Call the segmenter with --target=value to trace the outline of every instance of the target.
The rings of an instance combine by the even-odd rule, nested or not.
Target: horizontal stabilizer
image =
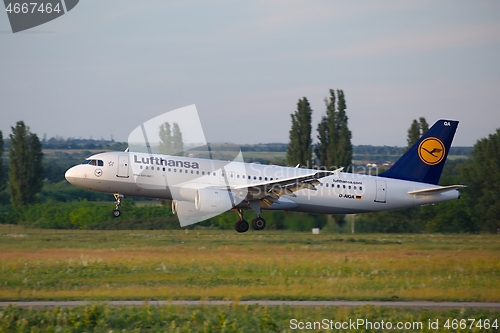
[[[408,194],[417,195],[430,195],[437,194],[453,190],[455,190],[467,187],[468,186],[462,185],[451,185],[449,186],[448,186],[433,188],[418,190],[411,191],[407,192]]]

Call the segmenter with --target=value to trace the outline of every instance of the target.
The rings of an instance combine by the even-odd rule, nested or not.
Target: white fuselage
[[[234,188],[239,186],[260,184],[310,173],[313,170],[250,163],[228,162],[193,158],[129,152],[107,152],[88,157],[95,165],[83,164],[73,167],[67,171],[66,178],[70,183],[86,189],[109,193],[118,193],[128,196],[135,196],[165,199],[180,199],[193,202],[194,198],[194,189],[209,187],[221,187]],[[285,210],[329,214],[344,214],[370,212],[412,207],[455,199],[459,197],[459,191],[438,192],[422,195],[408,194],[412,191],[441,187],[435,185],[374,176],[339,172],[319,179],[320,184],[316,186],[316,190],[308,189],[299,190],[291,195],[282,195],[277,202],[268,205],[260,204],[263,210]],[[250,208],[246,200],[237,205],[237,208]]]

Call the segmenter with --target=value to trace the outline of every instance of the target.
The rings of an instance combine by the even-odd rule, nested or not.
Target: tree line
[[[352,134],[348,126],[348,118],[346,112],[347,106],[343,90],[336,90],[330,89],[329,93],[329,97],[325,99],[326,109],[326,113],[322,118],[317,127],[317,133],[318,143],[313,146],[312,139],[312,127],[311,123],[312,115],[312,109],[309,102],[305,96],[297,102],[297,109],[291,116],[292,123],[289,135],[289,143],[287,149],[287,163],[292,166],[298,165],[307,167],[318,166],[330,170],[334,170],[341,167],[347,172],[352,163],[353,149],[351,141]],[[313,157],[313,151],[316,156],[316,161]]]

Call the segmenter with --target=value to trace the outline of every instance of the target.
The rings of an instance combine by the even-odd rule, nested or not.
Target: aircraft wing
[[[249,200],[262,200],[269,205],[276,201],[283,195],[295,196],[294,192],[304,189],[317,190],[315,186],[321,183],[318,179],[340,172],[343,168],[341,168],[334,171],[322,171],[312,172],[295,177],[253,184],[235,186],[234,190],[246,189],[248,191],[247,198]]]
[[[437,194],[453,190],[455,190],[467,187],[468,186],[462,185],[451,185],[449,186],[440,187],[411,191],[407,192],[408,194],[417,195],[430,195]]]

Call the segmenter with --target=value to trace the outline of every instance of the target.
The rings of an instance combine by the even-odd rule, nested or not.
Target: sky
[[[453,145],[469,146],[500,128],[500,1],[345,1],[315,0],[247,1],[225,0],[202,1],[128,0],[81,0],[73,10],[50,22],[16,34],[12,33],[6,12],[0,13],[0,128],[5,138],[17,121],[22,120],[41,137],[62,137],[127,140],[129,133],[142,123],[163,113],[195,103],[208,142],[232,142],[241,144],[288,142],[291,119],[299,98],[307,97],[313,109],[313,139],[319,121],[325,112],[324,100],[332,89],[342,89],[345,94],[353,145],[406,145],[407,131],[413,119],[425,117],[430,124],[439,119],[458,119],[460,123]]]

